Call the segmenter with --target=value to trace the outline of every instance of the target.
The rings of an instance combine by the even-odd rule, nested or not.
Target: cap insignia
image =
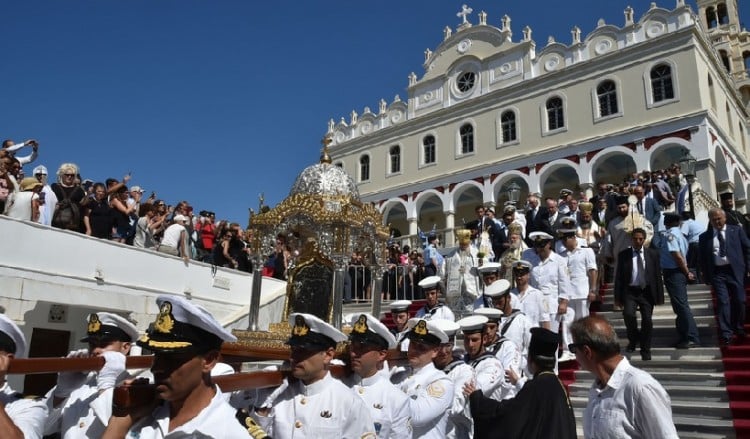
[[[297,336],[306,336],[308,333],[310,328],[306,323],[304,319],[301,315],[297,315],[295,319],[295,325],[292,330],[292,335]]]
[[[163,333],[170,333],[174,326],[174,320],[171,313],[172,309],[172,305],[170,301],[165,301],[161,306],[159,314],[152,327],[157,331]]]
[[[360,315],[357,321],[354,325],[353,327],[353,331],[357,333],[362,334],[366,333],[368,329],[367,320],[366,316],[364,314]]]
[[[417,324],[414,329],[414,332],[419,335],[424,336],[428,334],[427,324],[425,320],[420,320]]]
[[[99,331],[101,327],[101,322],[97,314],[95,313],[94,313],[90,315],[87,329],[88,333],[94,333],[99,332]]]

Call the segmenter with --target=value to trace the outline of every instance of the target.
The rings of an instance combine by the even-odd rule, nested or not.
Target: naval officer
[[[388,370],[384,366],[388,351],[396,348],[396,340],[386,326],[369,314],[361,314],[352,319],[349,350],[350,354],[350,364],[354,373],[348,382],[356,394],[361,398],[370,412],[374,425],[375,432],[378,438],[412,438],[410,409],[407,396],[390,382]]]
[[[5,380],[10,361],[14,358],[19,358],[24,356],[26,348],[26,342],[23,334],[16,324],[3,314],[0,314],[0,430],[3,438],[28,438],[38,439],[42,438],[44,423],[47,416],[47,408],[43,401],[36,399],[24,398],[22,394],[14,391]]]

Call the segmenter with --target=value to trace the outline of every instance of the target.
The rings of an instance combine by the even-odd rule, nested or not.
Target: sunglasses
[[[578,349],[583,347],[587,345],[584,343],[572,343],[568,345],[568,347],[569,351],[574,354],[578,351]]]

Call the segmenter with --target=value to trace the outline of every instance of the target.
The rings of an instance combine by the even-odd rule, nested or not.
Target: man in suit
[[[651,360],[652,316],[654,305],[664,304],[664,296],[663,285],[660,277],[661,271],[658,250],[643,247],[647,234],[643,228],[635,228],[631,234],[631,247],[622,250],[618,255],[615,276],[614,294],[616,305],[623,307],[623,316],[627,331],[627,335],[629,342],[626,350],[633,353],[639,343],[641,348],[641,356],[643,360]],[[636,309],[640,309],[641,317],[641,329],[639,332],[636,314]]]
[[[636,207],[637,211],[642,215],[656,228],[659,222],[662,207],[655,199],[651,198],[645,197],[645,187],[639,185],[634,188],[634,194],[637,198]]]
[[[533,244],[533,243],[529,237],[530,233],[541,230],[541,222],[543,217],[546,216],[544,207],[540,206],[540,200],[541,196],[539,193],[533,192],[528,195],[525,215],[526,223],[525,234],[527,246]]]
[[[744,281],[750,261],[750,241],[740,226],[728,224],[725,211],[719,208],[709,209],[710,228],[699,237],[699,263],[705,284],[712,286],[716,294],[718,309],[718,318],[720,333],[720,343],[724,346],[731,344],[733,340],[733,335],[744,338],[746,334],[744,329],[745,317],[745,298]]]

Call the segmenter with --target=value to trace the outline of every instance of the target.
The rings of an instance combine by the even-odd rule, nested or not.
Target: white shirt
[[[578,246],[571,251],[565,250],[559,254],[566,260],[568,272],[570,277],[571,291],[571,295],[568,299],[587,299],[590,288],[589,281],[589,270],[597,270],[596,257],[592,249]]]
[[[6,381],[0,389],[0,401],[5,407],[5,411],[8,416],[21,431],[26,439],[41,439],[44,431],[44,424],[47,417],[47,408],[44,402],[40,399],[33,399],[25,398],[22,394],[15,392]]]
[[[726,265],[730,263],[730,262],[726,255],[722,257],[719,256],[720,243],[718,238],[718,234],[721,233],[725,241],[725,254],[727,245],[726,242],[726,225],[720,232],[714,229],[713,240],[713,248],[714,262],[716,266]]]
[[[378,438],[399,438],[404,439],[412,437],[411,420],[411,414],[407,396],[389,381],[387,374],[377,373],[371,377],[363,378],[353,374],[352,389],[356,395],[360,397],[369,411],[374,423],[374,429]]]
[[[470,438],[473,434],[473,423],[468,402],[462,391],[463,385],[475,379],[475,373],[473,368],[460,359],[452,362],[444,369],[453,384],[455,390],[461,389],[461,391],[454,391],[453,401],[449,411],[448,420],[446,430],[446,438],[450,439],[459,438]]]
[[[409,398],[409,403],[412,416],[413,438],[444,439],[446,430],[449,409],[452,405],[454,396],[454,387],[453,383],[444,372],[435,368],[432,362],[416,371],[399,385]]]
[[[349,438],[374,437],[374,424],[369,411],[364,402],[347,386],[327,373],[323,378],[309,385],[305,385],[300,381],[292,383],[277,397],[268,416],[253,416],[268,435],[277,438]]]
[[[524,293],[520,293],[517,288],[511,289],[511,294],[517,297],[519,305],[518,307],[512,305],[512,308],[521,310],[531,322],[534,327],[541,326],[541,322],[549,322],[550,318],[549,314],[546,310],[546,306],[543,294],[538,290],[529,285],[528,285]]]
[[[583,415],[584,437],[588,439],[619,438],[649,438],[670,439],[678,437],[672,418],[670,398],[664,388],[648,373],[631,366],[627,358],[622,358],[612,374],[607,384],[603,389],[598,389],[596,380],[589,391],[589,401]]]
[[[169,433],[169,404],[166,402],[156,408],[151,415],[137,422],[128,432],[125,439],[190,438],[209,437],[213,438],[238,439],[248,439],[248,432],[235,418],[235,410],[226,401],[219,388],[215,386],[216,393],[208,405],[199,412],[197,416]]]
[[[509,316],[502,318],[498,330],[498,336],[503,336],[513,342],[519,350],[521,358],[521,364],[525,363],[525,359],[527,355],[531,337],[530,329],[538,325],[527,317],[522,310],[518,312],[514,312]],[[548,313],[546,318],[549,318]]]
[[[97,387],[97,376],[96,372],[90,372],[82,385],[73,391],[67,399],[56,408],[51,407],[54,399],[52,391],[48,393],[47,398],[49,413],[45,428],[45,434],[51,434],[59,431],[62,438],[68,439],[101,437],[107,425],[112,414],[112,405],[113,389],[109,389],[99,394]]]
[[[569,299],[571,296],[571,288],[566,261],[558,254],[551,252],[547,258],[543,262],[532,248],[527,251],[524,254],[524,258],[532,264],[530,279],[529,281],[530,285],[540,290],[545,297],[547,304],[546,312],[553,314],[557,313],[558,299]]]
[[[165,230],[161,241],[161,245],[176,248],[180,248],[180,237],[182,232],[186,230],[184,226],[180,224],[172,224]]]
[[[439,303],[436,307],[431,309],[428,312],[426,305],[418,310],[415,316],[416,318],[420,318],[426,320],[435,320],[442,319],[446,320],[455,321],[455,317],[453,313],[449,307],[441,303]]]
[[[476,387],[482,390],[483,395],[498,401],[504,399],[505,393],[501,385],[505,382],[505,374],[503,366],[500,360],[489,351],[488,355],[483,355],[476,359],[466,361],[474,368],[476,379]]]

